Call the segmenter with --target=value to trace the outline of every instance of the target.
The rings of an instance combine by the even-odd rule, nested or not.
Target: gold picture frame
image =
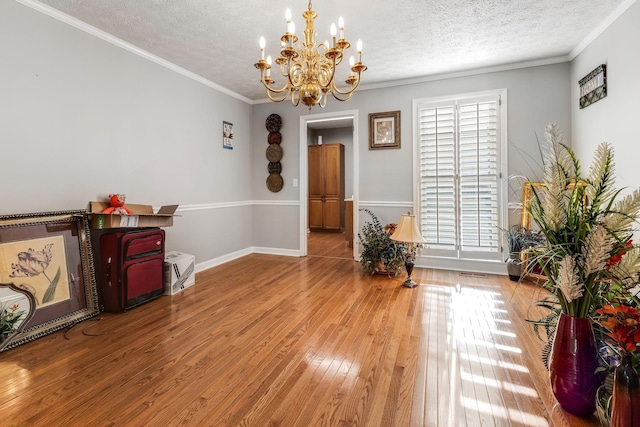
[[[523,193],[521,221],[521,225],[525,230],[530,230],[532,225],[532,220],[529,212],[530,210],[534,189],[539,196],[546,186],[545,182],[531,182],[529,181],[524,183]],[[521,258],[523,264],[524,278],[535,282],[546,282],[547,278],[538,265],[529,265],[528,256],[523,254]]]
[[[537,228],[532,224],[530,212],[531,203],[533,199],[534,191],[538,198],[543,199],[545,196],[546,183],[542,182],[533,182],[529,181],[524,183],[523,191],[523,195],[521,221],[521,226],[529,231],[532,227]],[[538,265],[530,266],[527,258],[525,255],[523,260],[524,278],[537,282],[547,282],[547,277]],[[578,181],[578,183],[572,182],[567,185],[566,190],[572,191],[576,185],[580,186],[586,184],[582,181]]]
[[[388,111],[390,112],[372,113],[369,114],[369,150],[401,148],[400,115],[400,111]]]
[[[22,330],[14,336],[4,349],[8,349],[77,323],[98,314],[99,307],[88,216],[86,211],[80,210],[0,216],[0,283],[12,283],[18,288],[28,291],[33,297],[35,309],[31,318],[26,321]]]

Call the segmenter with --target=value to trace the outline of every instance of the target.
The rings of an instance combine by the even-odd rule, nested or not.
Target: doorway
[[[308,166],[308,145],[339,143],[345,144],[345,187],[344,198],[353,201],[348,205],[353,206],[353,212],[357,212],[358,188],[358,129],[357,110],[341,112],[309,115],[300,117],[300,242],[301,256],[317,256],[334,257],[353,259],[357,259],[357,249],[355,243],[349,247],[344,228],[340,231],[334,231],[310,230],[308,220],[308,201],[309,197]],[[357,215],[352,215],[352,230],[357,230]],[[345,226],[348,213],[348,209],[345,213]]]

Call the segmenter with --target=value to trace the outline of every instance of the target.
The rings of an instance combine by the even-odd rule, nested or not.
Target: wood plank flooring
[[[60,331],[0,354],[0,426],[483,426],[599,426],[595,417],[585,420],[567,415],[557,406],[549,388],[547,374],[539,358],[540,343],[523,319],[538,288],[530,283],[513,284],[504,276],[463,275],[452,271],[414,269],[414,279],[421,285],[411,290],[400,286],[405,277],[368,276],[354,260],[320,256],[300,258],[253,254],[197,274],[196,285],[175,296],[165,296],[124,313],[102,313],[97,321],[85,321],[65,333]]]
[[[353,259],[353,248],[347,246],[344,233],[324,231],[313,231],[307,234],[307,252],[308,256],[317,256]]]

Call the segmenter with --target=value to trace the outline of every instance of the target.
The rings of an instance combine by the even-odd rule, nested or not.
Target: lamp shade
[[[425,243],[425,241],[421,235],[417,222],[415,215],[403,214],[401,217],[400,222],[397,228],[391,237],[392,240],[409,243]]]

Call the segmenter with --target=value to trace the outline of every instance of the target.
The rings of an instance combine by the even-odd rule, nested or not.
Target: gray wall
[[[628,10],[573,60],[571,67],[571,101],[573,145],[582,164],[583,170],[587,171],[597,145],[604,141],[611,143],[615,151],[617,187],[640,188],[640,179],[638,173],[638,159],[640,155],[640,148],[637,127],[639,110],[637,104],[640,99],[640,81],[638,74],[640,67],[640,57],[637,44],[640,39],[640,3],[635,2]],[[601,64],[607,64],[607,97],[583,109],[579,109],[579,80]]]
[[[298,247],[299,188],[294,187],[294,179],[299,180],[300,117],[318,113],[359,110],[358,162],[360,203],[373,209],[383,222],[395,221],[412,201],[412,99],[506,88],[508,92],[509,175],[540,179],[540,155],[536,138],[542,138],[546,123],[558,122],[586,168],[598,143],[607,140],[617,149],[617,184],[636,188],[635,162],[639,149],[633,139],[635,118],[634,100],[640,99],[640,83],[636,77],[640,62],[633,43],[640,38],[640,5],[636,2],[572,62],[367,90],[361,88],[347,104],[330,99],[325,109],[292,108],[288,102],[250,105],[194,81],[18,3],[0,1],[0,142],[2,149],[0,197],[4,200],[0,214],[76,209],[111,192],[125,192],[130,203],[162,204],[180,203],[181,209],[173,227],[168,229],[168,249],[194,253],[201,263],[252,250],[295,253]],[[274,111],[283,117],[283,190],[273,194],[264,185],[267,175],[265,118]],[[368,151],[368,113],[401,110],[402,149]],[[608,97],[583,110],[578,109],[578,80],[602,62],[608,64]],[[222,150],[222,120],[234,123],[234,151]],[[509,197],[511,202],[520,201],[519,181],[514,180]]]
[[[251,168],[251,108],[248,104],[192,80],[16,2],[3,0],[0,4],[0,51],[3,55],[0,70],[0,142],[2,149],[0,173],[0,214],[76,209],[84,209],[88,202],[115,192],[126,194],[128,203],[159,205],[179,203],[181,208],[172,228],[167,228],[167,249],[192,253],[200,263],[252,246]],[[222,120],[234,123],[234,150],[222,149]]]
[[[299,179],[299,118],[310,114],[353,110],[359,110],[359,140],[353,143],[358,145],[359,159],[359,197],[361,206],[367,206],[375,212],[383,223],[395,222],[413,201],[412,146],[412,103],[414,99],[508,88],[508,113],[509,175],[526,175],[530,179],[542,178],[538,166],[541,162],[536,136],[543,137],[544,129],[549,122],[556,122],[564,129],[570,141],[570,90],[569,85],[570,67],[568,63],[557,64],[433,81],[379,89],[359,90],[349,102],[342,103],[330,98],[325,109],[315,109],[310,113],[306,107],[292,108],[290,102],[258,104],[253,106],[253,145],[257,147],[252,156],[254,171],[265,167],[266,131],[263,123],[270,113],[279,113],[283,119],[283,176],[286,184],[280,193],[270,193],[264,184],[265,176],[253,176],[254,197],[271,204],[269,224],[280,229],[287,238],[278,237],[277,244],[285,244],[285,249],[297,249],[299,245],[298,223],[291,220],[292,205],[278,206],[283,203],[299,200],[299,188],[293,188],[293,179]],[[368,150],[368,113],[401,110],[401,148],[393,150]],[[266,246],[273,247],[266,236],[267,230],[258,226],[254,218],[254,238]],[[520,201],[522,196],[519,186],[515,186],[510,197],[513,202]],[[284,216],[289,223],[285,225],[279,214],[280,210],[288,212]],[[361,221],[367,220],[367,216],[361,216]]]

